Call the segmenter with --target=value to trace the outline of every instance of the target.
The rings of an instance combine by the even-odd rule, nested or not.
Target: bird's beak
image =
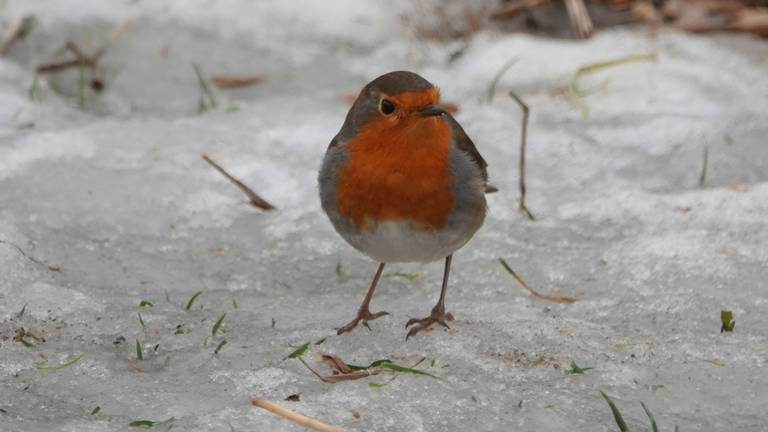
[[[415,113],[417,116],[424,117],[440,116],[449,113],[444,108],[438,105],[434,105],[430,104]]]

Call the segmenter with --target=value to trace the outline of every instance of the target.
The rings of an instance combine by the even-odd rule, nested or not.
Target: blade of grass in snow
[[[137,313],[138,317],[138,319],[143,330],[144,328],[145,330],[145,324],[142,317],[140,313]]]
[[[348,365],[350,369],[357,371],[358,370],[366,370],[374,368],[383,368],[391,370],[397,372],[410,373],[420,375],[424,375],[429,376],[434,378],[438,378],[437,376],[421,370],[406,367],[398,365],[388,359],[382,359],[372,362],[370,365],[366,366]]]
[[[26,335],[26,334],[23,328],[17,330],[13,339],[14,341],[22,343],[25,347],[29,348],[33,346],[33,344],[25,339]]]
[[[162,421],[142,420],[136,420],[129,423],[128,427],[145,428],[153,428],[157,426],[165,426],[169,431],[173,427],[173,423],[175,420],[174,416],[170,418]]]
[[[588,118],[588,109],[583,99],[584,95],[583,91],[579,88],[579,80],[585,76],[613,67],[633,62],[646,61],[655,61],[657,57],[657,53],[646,53],[644,54],[633,55],[624,57],[591,64],[580,67],[576,72],[569,86],[569,95],[576,104],[580,107],[582,118]]]
[[[136,338],[136,351],[137,359],[139,360],[143,360],[143,352],[141,344],[138,338]]]
[[[578,366],[575,362],[576,361],[572,361],[571,364],[571,369],[566,371],[565,373],[568,374],[582,374],[587,371],[593,369],[592,367],[585,367],[583,368]]]
[[[222,340],[217,346],[214,352],[215,355],[219,353],[219,352],[227,343],[227,341],[226,340]]]
[[[732,311],[728,310],[721,310],[721,332],[732,332],[735,327],[735,322],[733,319],[733,315]]]
[[[381,363],[378,367],[389,369],[397,372],[428,376],[437,379],[438,377],[434,375],[424,371],[416,369],[406,367],[395,364],[395,363],[388,362],[386,363]]]
[[[38,74],[35,74],[32,82],[28,90],[27,95],[29,100],[32,101],[36,101],[40,100],[39,95],[39,78]]]
[[[373,362],[367,366],[363,366],[348,364],[349,368],[353,370],[364,370],[372,368],[377,367],[385,363],[392,363],[392,361],[388,359],[381,359]]]
[[[39,371],[47,371],[58,370],[66,368],[75,364],[80,360],[83,355],[81,354],[64,361],[64,362],[54,365],[37,365],[36,368]]]
[[[195,301],[203,292],[204,291],[198,291],[192,296],[186,305],[185,309],[188,310],[190,310],[193,305]]]
[[[85,60],[81,60],[79,66],[78,96],[78,108],[81,110],[85,110],[86,108],[85,87],[86,85],[85,72],[85,66],[86,68]]]
[[[600,390],[600,393],[605,400],[608,404],[614,417],[614,419],[621,432],[628,432],[629,430],[621,414],[616,406],[609,396]]]
[[[513,58],[503,65],[500,69],[496,74],[490,83],[488,88],[487,99],[489,103],[493,101],[498,83],[502,77],[518,60],[517,58]]]
[[[193,63],[194,70],[198,79],[199,91],[200,92],[198,102],[198,113],[203,113],[217,106],[217,102],[209,86],[208,81],[199,65],[195,63]]]
[[[706,178],[708,163],[708,146],[704,145],[703,148],[703,158],[702,167],[699,178],[699,187],[704,187],[706,182]]]
[[[640,403],[649,419],[650,419],[652,432],[658,432],[658,428],[655,420],[653,416],[650,411],[642,401]]]
[[[310,345],[310,342],[307,342],[295,350],[286,357],[283,359],[289,359],[301,357],[308,349]]]
[[[397,277],[405,279],[409,281],[413,281],[419,277],[419,273],[411,273],[395,272],[397,273],[392,273],[386,276],[391,277]]]
[[[393,377],[387,381],[382,383],[372,383],[374,382],[368,383],[369,387],[376,388],[380,388],[385,386],[389,384],[396,379],[396,376]]]
[[[147,300],[141,300],[139,304],[139,307],[152,307],[154,306],[153,303]]]
[[[97,406],[91,411],[91,415],[95,415],[99,413],[101,408],[99,407],[101,406]]]
[[[225,313],[217,320],[212,329],[212,336],[215,336],[217,332],[220,328],[222,324],[225,317],[226,317],[226,313]]]

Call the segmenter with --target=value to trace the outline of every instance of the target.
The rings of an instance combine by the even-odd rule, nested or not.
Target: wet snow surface
[[[389,10],[375,2],[206,2],[30,2],[2,1],[2,21],[30,12],[39,18],[34,32],[0,61],[0,425],[2,431],[81,431],[128,430],[130,421],[174,419],[174,431],[292,431],[300,428],[249,403],[260,396],[349,431],[613,431],[617,429],[601,390],[613,397],[632,430],[650,429],[639,401],[644,401],[663,430],[768,431],[768,141],[768,44],[750,38],[662,33],[655,37],[630,29],[603,32],[588,42],[560,41],[521,35],[477,34],[460,58],[447,62],[459,45],[416,41],[397,18],[410,2]],[[344,244],[321,211],[316,193],[316,171],[327,144],[339,128],[348,107],[343,97],[379,74],[401,68],[417,71],[443,89],[443,99],[459,105],[457,117],[489,162],[491,179],[502,191],[489,197],[490,214],[475,238],[455,256],[447,307],[457,317],[450,330],[439,328],[405,342],[405,321],[428,314],[439,293],[441,263],[388,266],[372,307],[392,314],[340,338],[332,330],[353,317],[377,265]],[[116,24],[129,18],[132,24],[103,57],[108,86],[101,96],[87,93],[87,111],[78,110],[76,70],[40,80],[38,101],[29,100],[33,66],[54,58],[67,36],[95,48]],[[316,352],[331,352],[356,365],[387,357],[406,366],[426,356],[419,367],[441,378],[401,375],[382,388],[367,385],[388,381],[387,375],[334,385],[322,383],[295,360],[282,360],[301,343],[328,338],[304,357],[314,365]],[[532,106],[528,159],[529,207],[538,219],[530,222],[515,211],[520,110],[505,94],[512,88]],[[250,89],[217,91],[219,108],[197,115],[198,88],[192,61],[211,74],[263,74],[266,81]],[[658,52],[658,61],[627,64],[583,78],[588,119],[563,92],[578,66],[644,52]],[[245,204],[243,195],[199,158],[206,152],[279,208],[266,214]],[[529,284],[543,291],[578,296],[575,305],[550,304],[526,294],[498,264],[502,256]],[[513,57],[519,60],[501,80],[493,103],[486,102],[486,89],[496,72]],[[720,310],[734,311],[735,332],[720,334]],[[698,185],[705,146],[709,159],[704,188]],[[37,370],[40,365],[54,366],[78,357],[78,362],[57,370]],[[22,327],[28,334],[29,347],[12,339]],[[566,375],[572,361],[591,371]],[[226,312],[221,329],[212,337],[213,324]],[[141,342],[144,360],[137,360],[136,339]],[[301,392],[300,403],[282,400]],[[200,290],[189,311],[185,304]]]

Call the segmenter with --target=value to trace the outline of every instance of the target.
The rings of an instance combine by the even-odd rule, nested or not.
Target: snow
[[[699,36],[663,31],[653,36],[632,28],[602,31],[586,43],[481,31],[453,63],[447,60],[460,45],[416,40],[400,16],[416,6],[403,0],[388,8],[375,1],[313,2],[183,1],[102,2],[9,0],[0,4],[2,22],[29,12],[39,18],[35,31],[0,60],[0,426],[1,431],[126,431],[131,420],[175,418],[174,430],[301,430],[283,419],[250,406],[251,398],[262,397],[346,430],[387,431],[616,431],[601,389],[615,400],[632,430],[649,430],[640,400],[649,407],[662,429],[768,431],[768,280],[768,44],[743,36]],[[501,192],[489,196],[490,216],[475,238],[455,256],[446,305],[456,318],[449,330],[439,328],[405,341],[405,321],[428,314],[438,295],[442,264],[388,265],[371,309],[392,314],[339,337],[333,329],[351,319],[377,266],[344,243],[320,210],[315,177],[324,151],[349,109],[343,98],[379,74],[399,68],[414,70],[441,87],[444,99],[460,106],[457,117],[489,162],[490,177]],[[76,71],[39,80],[41,100],[28,99],[34,66],[52,59],[68,36],[96,48],[116,24],[132,21],[104,57],[107,87],[101,96],[88,93],[86,112],[77,109]],[[402,374],[381,389],[367,384],[387,382],[386,375],[339,384],[323,384],[297,361],[283,359],[299,345],[326,338],[304,358],[316,365],[313,352],[331,352],[356,365],[387,357],[406,366],[426,356],[420,367],[441,379]],[[209,74],[263,74],[266,81],[250,89],[216,92],[219,108],[197,115],[198,88],[192,62]],[[532,107],[528,152],[528,205],[538,220],[530,221],[515,211],[520,110],[505,94],[513,88]],[[657,61],[629,63],[582,78],[588,118],[563,93],[579,66],[648,51],[657,53]],[[263,213],[247,205],[242,194],[199,158],[205,152],[279,208]],[[580,298],[575,304],[554,304],[531,297],[498,264],[501,256],[534,288]],[[493,103],[486,102],[487,85],[511,58],[519,59],[501,80]],[[735,332],[720,334],[720,310],[734,311]],[[12,339],[20,327],[37,338],[29,348]],[[59,370],[37,370],[39,364],[56,365],[80,355],[80,361]],[[709,151],[705,186],[699,183],[704,146]],[[566,375],[571,362],[594,370]],[[226,312],[220,333],[211,337],[213,324]],[[136,338],[141,341],[144,360],[136,360]],[[300,403],[282,400],[301,392]],[[188,300],[202,290],[189,311]]]

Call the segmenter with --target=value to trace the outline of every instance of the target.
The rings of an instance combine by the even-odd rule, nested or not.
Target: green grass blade
[[[83,354],[80,354],[64,361],[64,362],[54,365],[39,365],[35,368],[39,371],[47,371],[58,370],[66,368],[75,364],[82,358]]]
[[[225,317],[226,317],[226,313],[225,313],[217,320],[212,329],[212,336],[215,336],[222,324]]]
[[[153,428],[156,426],[166,426],[168,431],[172,428],[175,418],[172,417],[163,421],[141,420],[136,420],[129,423],[128,427],[145,428]]]
[[[572,361],[571,364],[571,369],[566,371],[566,374],[585,374],[583,373],[587,371],[593,369],[593,367],[580,367],[574,362],[576,361]]]
[[[195,301],[203,292],[204,291],[198,291],[192,296],[186,305],[185,309],[188,310],[190,310]]]
[[[86,65],[85,60],[81,60],[79,66],[78,94],[78,108],[85,111],[86,107],[85,84],[86,86],[85,69]]]
[[[218,354],[221,349],[227,344],[227,342],[226,340],[222,340],[217,346],[214,352],[214,355]]]
[[[640,403],[649,419],[650,419],[652,432],[658,432],[658,428],[655,420],[653,416],[650,411],[645,404],[641,401]]]
[[[283,359],[287,359],[298,358],[302,356],[308,349],[310,345],[310,342],[307,342],[288,355],[288,356]]]
[[[392,363],[392,361],[388,359],[381,359],[373,362],[370,365],[366,366],[352,365],[348,364],[347,366],[348,366],[353,370],[357,371],[358,370],[364,370],[376,367],[378,367],[385,363]]]
[[[143,360],[143,352],[141,344],[138,338],[136,338],[136,351],[137,359],[139,360]]]
[[[708,165],[708,146],[704,145],[703,148],[703,158],[702,167],[699,178],[699,187],[704,187],[706,182],[706,178]]]
[[[612,400],[604,392],[600,391],[600,393],[605,400],[608,404],[611,410],[614,417],[615,421],[621,432],[628,432],[629,430],[620,412]]]
[[[721,332],[733,332],[735,325],[735,321],[733,321],[733,315],[732,311],[728,310],[721,310]]]
[[[657,57],[657,53],[646,53],[644,54],[632,55],[624,57],[586,65],[578,68],[568,88],[568,92],[570,97],[579,107],[581,111],[582,117],[586,119],[589,115],[587,106],[583,99],[584,94],[579,85],[579,80],[585,76],[609,68],[633,62],[646,61],[655,61]]]
[[[488,88],[487,99],[489,103],[493,101],[498,83],[503,76],[518,60],[517,58],[513,58],[503,65],[500,69],[496,74],[490,83]]]
[[[437,379],[438,377],[434,375],[424,371],[416,369],[406,367],[395,364],[390,362],[379,364],[378,367],[389,369],[397,372],[428,376]]]

